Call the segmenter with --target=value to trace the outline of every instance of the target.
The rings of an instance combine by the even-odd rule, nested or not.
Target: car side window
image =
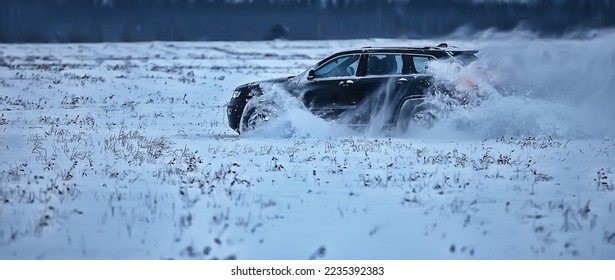
[[[326,63],[314,71],[314,77],[317,78],[342,77],[353,76],[356,74],[357,69],[360,59],[360,55],[356,54],[357,55],[347,55],[338,57],[331,60]]]
[[[415,71],[416,69],[416,73],[422,74],[427,72],[427,66],[429,63],[430,59],[427,57],[417,56],[413,56],[412,59],[414,66]]]
[[[367,70],[366,75],[403,75],[403,60],[401,54],[370,54],[367,59]]]

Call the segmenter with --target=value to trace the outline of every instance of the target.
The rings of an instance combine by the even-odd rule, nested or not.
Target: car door
[[[361,54],[346,54],[333,58],[311,71],[307,78],[307,83],[302,94],[302,100],[306,107],[315,114],[326,119],[335,118],[344,112],[355,107],[349,99],[352,92],[356,90],[356,75],[361,59]]]
[[[372,117],[379,115],[384,110],[388,110],[388,105],[394,103],[393,100],[398,99],[399,86],[404,87],[404,81],[409,81],[407,76],[411,73],[410,66],[405,60],[401,53],[390,52],[386,53],[372,53],[366,54],[364,59],[366,65],[363,73],[358,73],[359,77],[355,83],[356,88],[361,89],[353,93],[352,99],[352,103],[357,105],[357,109],[353,113],[351,117],[356,123],[362,124],[369,123]]]
[[[404,55],[404,60],[408,67],[409,73],[398,80],[396,88],[398,99],[417,98],[422,98],[426,93],[426,92],[431,86],[433,82],[433,76],[428,73],[427,68],[429,63],[436,58],[427,55],[409,54]]]

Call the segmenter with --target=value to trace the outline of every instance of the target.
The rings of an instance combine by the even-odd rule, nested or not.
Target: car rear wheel
[[[410,99],[403,102],[398,111],[396,121],[396,125],[401,133],[405,133],[413,129],[428,129],[432,127],[438,119],[429,105],[424,103],[423,99]]]
[[[428,111],[419,111],[421,112],[416,112],[411,118],[409,123],[409,127],[432,128],[436,120],[435,116],[432,112]]]

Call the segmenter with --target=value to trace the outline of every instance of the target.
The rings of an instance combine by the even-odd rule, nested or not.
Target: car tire
[[[410,130],[417,128],[428,129],[432,127],[437,120],[437,118],[432,108],[421,99],[408,99],[403,102],[398,111],[396,119],[396,126],[401,133],[406,133]]]
[[[255,129],[261,126],[267,122],[274,117],[274,112],[271,107],[264,103],[260,103],[253,106],[247,107],[241,119],[239,132],[244,133]]]

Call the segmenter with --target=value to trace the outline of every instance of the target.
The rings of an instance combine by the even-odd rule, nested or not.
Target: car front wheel
[[[258,103],[251,106],[247,106],[245,112],[242,117],[240,128],[240,133],[242,133],[253,130],[264,125],[265,124],[275,117],[274,110],[270,107],[272,106],[265,103]]]

